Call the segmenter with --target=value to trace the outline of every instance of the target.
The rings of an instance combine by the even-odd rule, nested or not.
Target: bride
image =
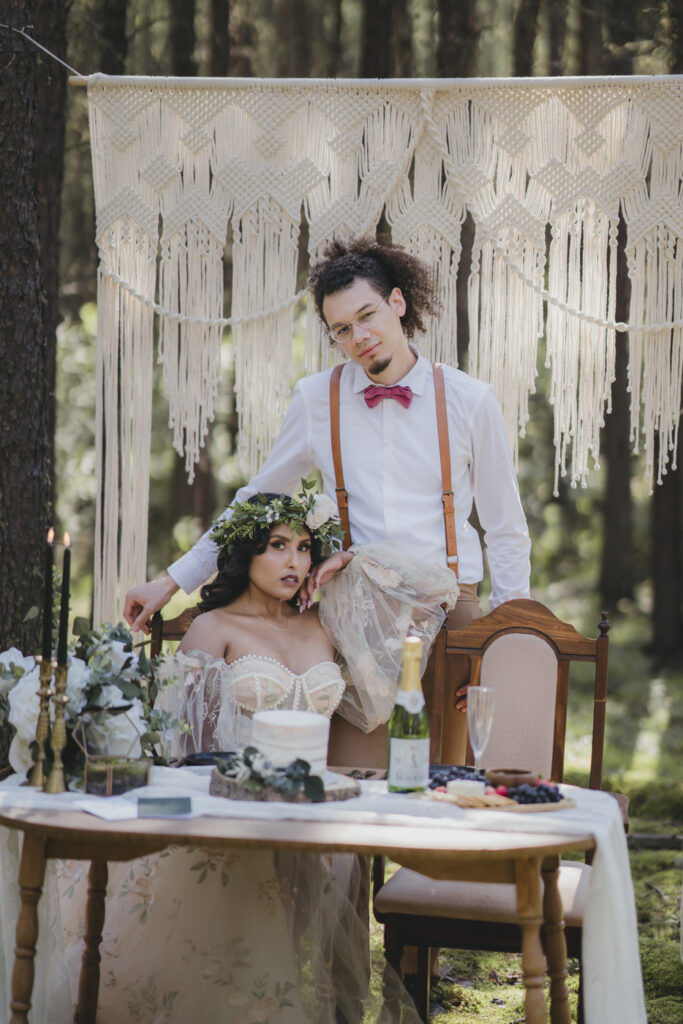
[[[218,857],[198,848],[174,848],[127,865],[111,867],[109,911],[104,927],[98,1022],[116,1024],[122,1020],[152,1024],[193,1020],[198,1024],[330,1024],[360,1021],[369,983],[369,956],[367,871],[360,857],[233,850]],[[300,589],[340,530],[331,500],[304,492],[303,498],[261,494],[235,506],[230,521],[220,520],[214,532],[220,548],[217,577],[201,590],[201,611],[182,641],[177,658],[180,682],[163,692],[165,705],[186,718],[191,729],[180,737],[183,753],[230,750],[250,743],[252,713],[273,707],[311,710],[330,716],[345,698],[348,718],[368,732],[387,719],[394,695],[381,678],[387,653],[401,643],[391,638],[391,628],[407,629],[405,607],[396,628],[396,587],[408,587],[413,626],[435,632],[442,618],[440,593],[420,603],[403,558],[401,574],[378,563],[372,550],[343,557],[351,565],[328,586],[327,619],[344,618],[343,637],[350,627],[356,651],[348,658],[353,672],[359,660],[365,673],[346,682],[332,642],[321,624],[317,606],[297,600]],[[82,950],[75,914],[63,913],[74,989]],[[66,864],[61,883],[63,905],[85,889],[84,865]],[[417,1024],[418,1017],[395,979],[405,1023]],[[360,627],[378,632],[374,661],[357,631]],[[377,589],[381,581],[384,593],[369,603],[367,586]],[[452,573],[441,569],[443,585],[452,587]],[[398,667],[398,652],[388,655]]]

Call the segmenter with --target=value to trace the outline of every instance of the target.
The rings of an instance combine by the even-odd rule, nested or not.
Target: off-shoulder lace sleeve
[[[164,665],[163,676],[175,680],[161,687],[155,704],[188,724],[189,730],[175,736],[172,745],[171,756],[181,756],[200,751],[226,751],[238,747],[239,716],[235,698],[235,685],[231,670],[225,661],[200,651],[194,651],[187,653],[178,653]]]
[[[320,619],[331,640],[346,662],[347,686],[338,711],[348,721],[367,732],[388,720],[394,705],[401,668],[403,642],[408,633],[421,637],[425,641],[421,669],[425,669],[431,646],[445,618],[445,611],[454,607],[459,590],[452,570],[437,564],[425,564],[420,556],[391,540],[355,547],[353,560],[321,590]]]

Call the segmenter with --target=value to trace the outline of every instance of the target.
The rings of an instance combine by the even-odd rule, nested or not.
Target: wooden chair
[[[195,618],[201,613],[198,605],[184,609],[178,616],[171,619],[164,619],[159,611],[152,617],[150,652],[152,657],[160,654],[164,641],[180,641]]]
[[[563,773],[570,663],[587,662],[594,666],[593,721],[589,787],[601,788],[606,698],[609,623],[604,612],[597,639],[584,637],[539,602],[520,599],[509,601],[461,630],[442,631],[437,654],[447,665],[449,656],[467,654],[471,660],[471,685],[496,685],[496,703],[492,733],[483,757],[484,767],[526,767],[554,781],[561,781]],[[399,972],[405,945],[418,947],[417,1008],[422,1020],[429,1021],[430,947],[460,948],[520,952],[520,931],[517,922],[514,886],[436,881],[401,867],[386,884],[383,880],[383,866],[379,858],[375,865],[374,908],[377,919],[385,926],[385,958]],[[590,866],[572,861],[560,864],[559,889],[563,905],[568,955],[580,958],[581,927]],[[430,719],[438,727],[443,718],[436,707]],[[444,699],[445,686],[431,696],[437,704]]]

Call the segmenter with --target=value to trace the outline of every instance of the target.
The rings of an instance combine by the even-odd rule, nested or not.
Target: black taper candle
[[[62,571],[62,581],[57,660],[57,665],[67,665],[67,643],[69,616],[70,565],[71,555],[69,533],[64,533],[64,544],[65,548]]]
[[[51,661],[52,655],[53,600],[53,592],[54,530],[51,526],[47,533],[47,543],[45,557],[45,567],[42,638],[42,656],[45,661]]]

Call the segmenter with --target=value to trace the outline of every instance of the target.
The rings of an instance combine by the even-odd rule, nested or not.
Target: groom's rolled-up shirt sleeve
[[[313,466],[311,450],[311,425],[310,414],[300,387],[297,385],[280,431],[274,443],[270,454],[256,474],[235,495],[235,502],[242,501],[259,492],[270,492],[292,494],[296,492],[301,482]],[[189,551],[170,566],[167,571],[174,581],[188,594],[208,580],[216,572],[217,548],[208,530]],[[222,515],[230,516],[229,507]]]
[[[526,520],[521,503],[509,442],[503,417],[493,388],[487,388],[484,398],[479,404],[472,422],[472,457],[471,474],[473,495],[480,523],[483,528],[492,586],[490,601],[491,609],[512,598],[529,598],[530,554],[530,542]]]

